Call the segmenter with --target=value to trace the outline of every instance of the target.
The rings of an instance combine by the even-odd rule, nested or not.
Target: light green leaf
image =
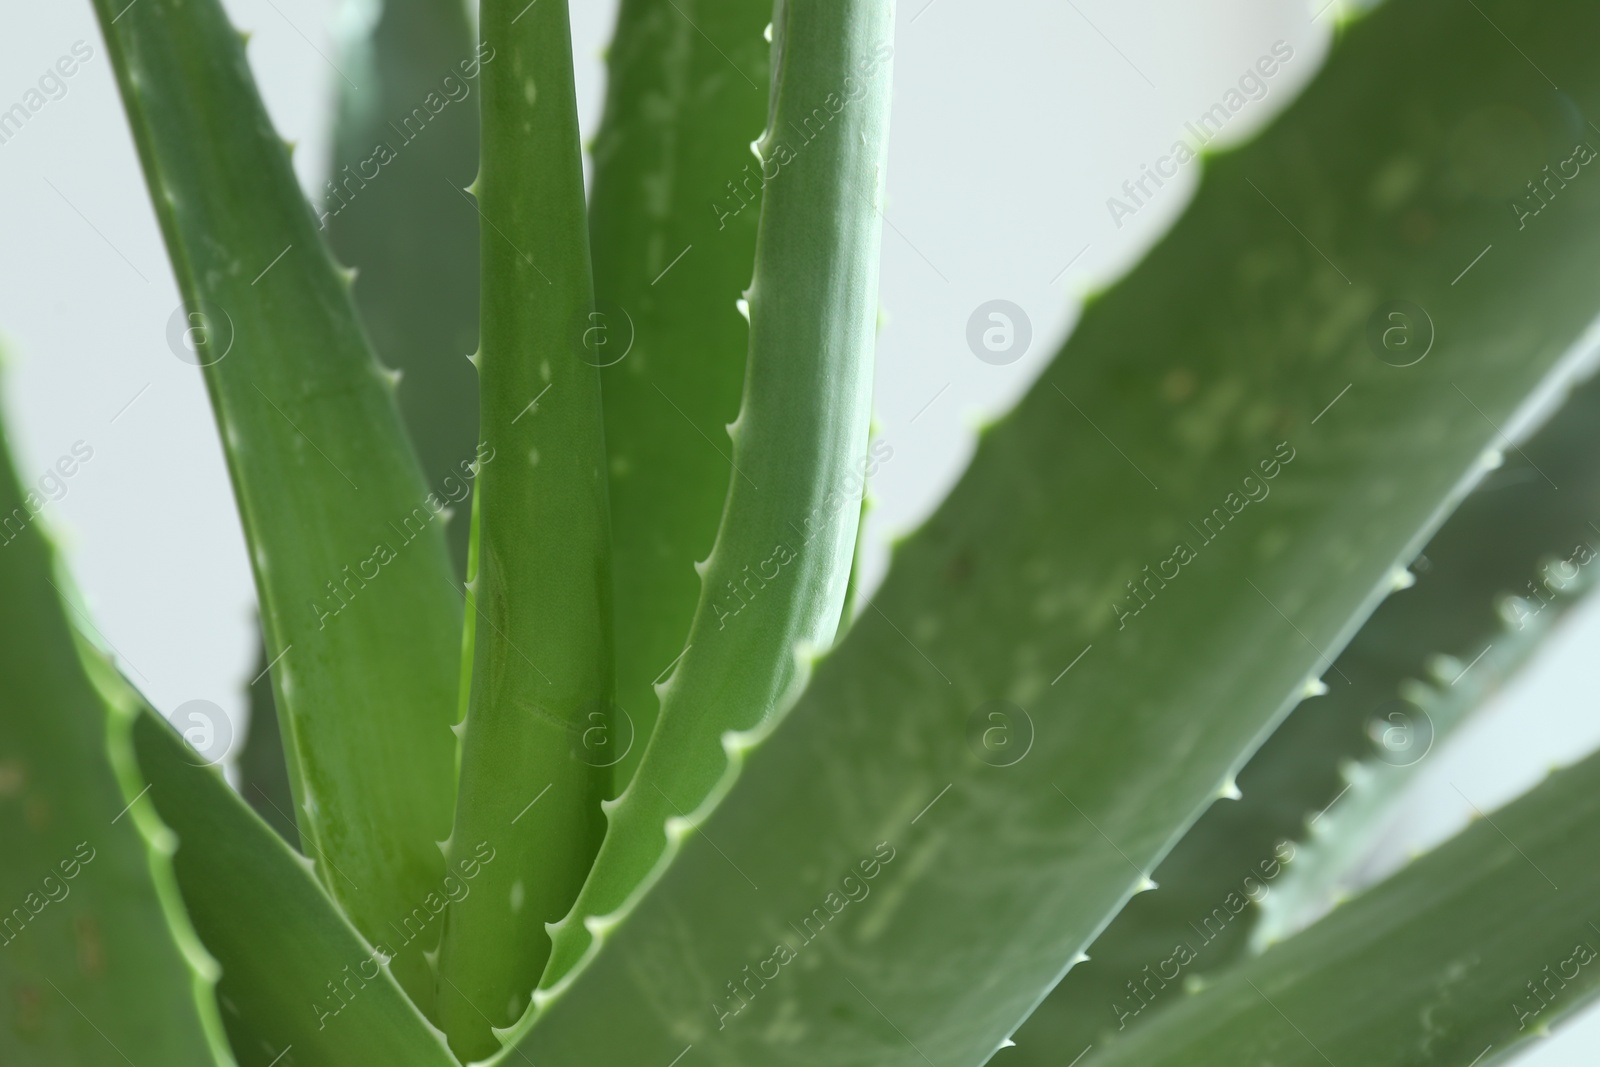
[[[1596,928],[1600,867],[1592,859],[1600,844],[1600,756],[1591,756],[1373,888],[1303,932],[1221,976],[1196,996],[1152,982],[1150,995],[1178,999],[1174,1008],[1096,1053],[1098,1065],[1128,1067],[1324,1067],[1328,1063],[1386,1067],[1504,1062],[1520,1045],[1591,1000],[1600,982],[1600,928]]]
[[[1524,398],[1545,382],[1598,306],[1600,182],[1573,180],[1522,230],[1504,198],[1460,182],[1451,134],[1485,107],[1580,114],[1600,107],[1600,75],[1585,45],[1600,31],[1600,10],[1570,2],[1398,0],[1346,28],[1322,75],[1254,144],[1210,159],[1193,207],[1128,279],[1092,302],[1057,360],[1016,410],[982,437],[973,466],[928,526],[901,547],[884,587],[772,737],[725,777],[715,813],[504,1062],[532,1059],[666,1062],[692,1044],[696,1063],[899,1067],[982,1063],[1101,929],[1378,604],[1485,463]],[[1402,368],[1367,326],[1408,299],[1428,313],[1411,314],[1410,339],[1435,343],[1425,359]],[[1576,104],[1576,113],[1499,31],[1515,40]]]
[[[329,180],[313,197],[319,218],[341,259],[361,272],[353,291],[357,306],[380,357],[404,375],[398,394],[403,417],[429,485],[458,512],[444,529],[458,568],[465,562],[470,525],[464,516],[477,430],[476,377],[465,355],[477,345],[477,216],[461,188],[477,166],[476,84],[480,64],[461,0],[386,0],[369,20],[345,19],[338,67],[356,82],[334,79],[339,102]],[[290,841],[297,840],[271,687],[264,679],[251,684],[250,738],[239,759],[242,793],[262,817]],[[268,658],[264,652],[256,672],[265,671]]]
[[[1592,462],[1600,396],[1600,378],[1577,388],[1547,425],[1517,447],[1447,521],[1413,565],[1417,585],[1383,602],[1338,660],[1328,695],[1298,707],[1239,774],[1240,801],[1212,806],[1155,871],[1160,891],[1136,897],[1090,947],[1091,961],[1074,969],[1033,1014],[997,1062],[1011,1067],[1051,1063],[1061,1048],[1081,1049],[1165,1010],[1174,998],[1145,1001],[1129,990],[1183,942],[1196,957],[1182,968],[1186,976],[1217,971],[1245,952],[1247,942],[1280,938],[1325,910],[1394,811],[1393,802],[1431,752],[1518,668],[1552,625],[1594,581],[1597,536],[1588,517],[1600,513],[1600,467]],[[1507,594],[1521,594],[1527,602],[1502,613]]]
[[[371,355],[340,271],[329,255],[250,77],[239,36],[214,0],[143,0],[135,6],[94,0],[185,307],[173,314],[173,336],[197,340],[252,558],[305,852],[317,861],[319,876],[367,937],[382,937],[437,884],[445,869],[435,842],[448,832],[454,789],[454,719],[461,613],[437,511],[400,424],[390,377]],[[438,934],[435,927],[402,952],[394,968],[410,992],[425,1003],[432,984],[422,952]]]
[[[609,79],[602,127],[594,142],[590,219],[599,330],[596,361],[608,365],[603,376],[616,602],[616,695],[628,718],[620,728],[631,744],[615,766],[612,795],[621,791],[636,769],[657,718],[658,700],[654,689],[683,650],[702,585],[692,565],[710,553],[733,471],[724,427],[737,417],[748,343],[747,326],[734,305],[752,276],[762,180],[749,146],[766,118],[769,47],[762,34],[772,8],[761,0],[625,0],[607,56]]]
[[[482,166],[473,190],[482,213],[483,343],[479,360],[484,453],[477,487],[478,559],[471,691],[462,744],[459,803],[446,855],[452,862],[488,846],[499,856],[472,895],[450,905],[439,961],[439,1019],[459,1056],[482,1058],[499,1047],[490,1027],[510,1025],[522,1014],[550,951],[546,927],[570,908],[605,829],[599,805],[610,779],[609,756],[586,747],[610,727],[612,674],[608,511],[599,374],[580,342],[593,306],[568,18],[565,0],[490,0],[482,8]]]
[[[540,988],[549,991],[565,978],[596,943],[591,924],[613,924],[676,849],[689,813],[699,807],[728,768],[727,733],[757,729],[783,714],[808,675],[810,660],[830,646],[837,630],[852,564],[864,480],[877,312],[878,255],[890,92],[891,9],[881,2],[832,1],[818,4],[779,4],[774,18],[772,106],[766,131],[755,147],[768,183],[763,196],[753,279],[746,294],[750,324],[749,357],[740,416],[731,428],[733,473],[714,551],[698,568],[704,584],[684,654],[660,688],[663,708],[638,770],[621,797],[609,804],[607,836],[573,911],[551,930],[556,943]]]
[[[224,781],[157,716],[144,707],[133,727],[139,762],[157,812],[178,836],[178,849],[173,860],[185,906],[203,942],[222,966],[217,991],[241,1065],[264,1067],[291,1050],[295,1065],[339,1067],[355,1063],[379,1063],[401,1067],[444,1067],[454,1063],[439,1032],[426,1021],[402,991],[385,964],[395,951],[393,936],[369,943],[348,923],[314,877],[311,867],[241,803]],[[403,920],[406,929],[435,920],[431,905],[419,900],[413,917]],[[471,879],[450,873],[431,895],[441,900],[449,887],[472,887]]]
[[[0,438],[0,601],[7,605],[7,623],[0,645],[0,856],[0,1059],[0,1063],[46,1067],[122,1062],[190,1067],[230,1067],[232,1061],[212,990],[217,970],[187,922],[169,864],[173,838],[141,796],[130,738],[131,718],[101,704],[79,661],[37,511],[25,501]]]
[[[1429,599],[1415,604],[1395,598],[1409,610],[1384,616],[1386,627],[1372,634],[1358,651],[1370,662],[1383,646],[1400,649],[1408,635],[1439,634],[1442,651],[1423,660],[1420,670],[1371,706],[1362,724],[1377,742],[1376,755],[1342,769],[1341,796],[1313,826],[1310,842],[1298,853],[1276,893],[1266,899],[1253,942],[1263,945],[1298,929],[1350,890],[1357,868],[1395,815],[1395,803],[1426,756],[1527,663],[1545,636],[1600,582],[1600,535],[1591,518],[1600,515],[1600,466],[1593,462],[1600,419],[1600,377],[1578,387],[1546,427],[1507,453],[1505,467],[1493,473],[1425,550],[1419,588]]]

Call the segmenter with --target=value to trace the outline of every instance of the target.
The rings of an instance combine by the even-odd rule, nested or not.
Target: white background
[[[892,133],[876,410],[894,455],[875,478],[870,579],[882,576],[887,537],[913,528],[936,504],[970,457],[976,426],[1002,412],[1025,390],[1071,325],[1083,293],[1107,285],[1146,250],[1187,202],[1197,175],[1192,164],[1119,229],[1105,201],[1182,135],[1183,122],[1207,108],[1281,38],[1296,54],[1226,129],[1230,141],[1268,121],[1317,70],[1339,8],[1318,13],[1297,0],[908,0],[898,12]],[[79,39],[96,53],[19,135],[1,146],[0,332],[9,349],[4,406],[23,480],[33,480],[80,439],[95,453],[46,512],[97,627],[147,694],[167,714],[191,698],[214,700],[242,723],[244,684],[253,672],[253,594],[246,553],[199,372],[173,357],[164,339],[167,319],[179,302],[88,0],[9,6],[0,18],[0,110],[10,106]],[[1553,763],[1570,761],[1600,743],[1600,717],[1582,714],[1600,672],[1600,603],[1591,603],[1557,632],[1532,668],[1461,736],[1428,757],[1409,815],[1384,847],[1387,864],[1456,830],[1477,806],[1490,810],[1535,782]],[[295,164],[306,188],[321,186],[338,19],[336,0],[228,0],[236,25],[253,33],[249,53],[279,133],[300,145]],[[1005,368],[978,362],[964,344],[967,317],[978,304],[996,297],[1019,303],[1031,317],[1035,338],[1026,358]],[[603,96],[602,52],[615,14],[611,0],[577,0],[572,9],[584,133],[592,135]],[[1600,1014],[1588,1012],[1522,1061],[1548,1067],[1591,1065],[1600,1046]]]

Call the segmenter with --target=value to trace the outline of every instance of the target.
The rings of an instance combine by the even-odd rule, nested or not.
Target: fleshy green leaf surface
[[[173,337],[196,340],[250,549],[304,845],[322,879],[365,934],[382,936],[436,887],[445,870],[436,842],[448,833],[454,793],[455,709],[461,614],[438,516],[445,503],[426,488],[399,419],[390,378],[371,355],[340,271],[329,255],[255,89],[239,37],[214,0],[143,0],[136,6],[97,0],[95,5],[189,319],[175,312]],[[422,951],[438,936],[436,923],[400,951],[395,970],[413,995],[425,999],[432,988]]]
[[[891,8],[880,2],[829,0],[814,4],[779,4],[774,17],[772,107],[767,130],[755,147],[768,185],[763,196],[753,279],[746,293],[750,326],[749,355],[740,416],[732,428],[734,472],[714,549],[699,569],[703,585],[686,649],[660,692],[662,711],[635,776],[608,809],[606,839],[572,912],[552,929],[555,946],[541,988],[554,988],[595,944],[591,921],[611,922],[671,852],[669,841],[716,785],[729,764],[723,734],[759,728],[784,712],[808,674],[810,659],[831,645],[838,627],[855,547],[869,428],[884,171],[890,98]]]
[[[1194,996],[1154,980],[1147,995],[1179,999],[1176,1007],[1098,1052],[1096,1062],[1111,1067],[1315,1067],[1329,1063],[1389,1067],[1495,1063],[1589,1000],[1600,985],[1600,928],[1595,927],[1600,880],[1600,756],[1591,756],[1468,830],[1301,933],[1231,971]]]
[[[481,67],[461,0],[386,0],[371,20],[346,20],[338,67],[360,83],[335,79],[338,107],[329,180],[313,196],[319,218],[342,261],[361,272],[353,291],[358,309],[380,358],[404,375],[398,395],[404,420],[429,484],[457,513],[444,529],[458,567],[465,567],[470,525],[465,518],[477,429],[477,380],[465,354],[477,346],[477,216],[461,189],[477,166],[476,78]],[[240,757],[241,792],[263,818],[290,841],[298,841],[270,683],[263,679],[250,688],[250,733]],[[258,671],[268,666],[264,652]]]
[[[1252,939],[1260,945],[1298,929],[1343,895],[1379,834],[1390,825],[1396,800],[1424,758],[1525,664],[1543,638],[1600,581],[1600,535],[1591,518],[1600,514],[1600,466],[1593,462],[1600,416],[1600,377],[1577,388],[1548,425],[1506,455],[1506,466],[1492,474],[1426,548],[1418,591],[1431,597],[1433,604],[1397,602],[1411,610],[1379,615],[1386,627],[1350,649],[1371,663],[1381,642],[1399,648],[1407,632],[1433,632],[1444,638],[1443,650],[1370,710],[1364,724],[1377,742],[1376,755],[1343,770],[1340,788],[1350,787],[1312,828],[1314,832],[1274,894],[1264,901],[1264,914]]]
[[[509,1026],[523,1013],[551,949],[545,926],[567,913],[605,830],[599,804],[612,777],[604,742],[611,718],[612,662],[608,513],[599,373],[578,341],[593,305],[568,15],[565,0],[491,0],[482,7],[482,165],[474,190],[482,215],[482,432],[486,449],[477,488],[478,556],[471,690],[462,743],[459,802],[446,856],[454,862],[486,844],[499,856],[474,894],[450,905],[439,960],[439,1019],[459,1056],[483,1057],[499,1049],[491,1028]]]
[[[759,167],[749,150],[766,117],[769,47],[762,35],[772,10],[764,0],[624,0],[607,58],[609,77],[604,117],[591,151],[593,162],[590,220],[599,333],[591,335],[596,362],[604,364],[603,395],[609,469],[616,613],[616,699],[631,722],[631,744],[615,766],[612,794],[620,792],[638,764],[656,719],[658,699],[653,689],[683,649],[702,585],[693,565],[711,552],[732,472],[724,427],[737,417],[748,346],[747,326],[734,305],[753,274],[760,188]]]
[[[1600,403],[1600,378],[1577,388],[1549,422],[1513,451],[1437,532],[1415,564],[1416,586],[1385,601],[1338,659],[1327,695],[1298,707],[1238,775],[1242,800],[1210,808],[1154,873],[1161,890],[1134,898],[1089,949],[1091,960],[1073,970],[1017,1033],[1017,1048],[1001,1053],[996,1062],[1013,1066],[1054,1063],[1060,1050],[1083,1048],[1148,1019],[1173,1003],[1173,998],[1142,999],[1129,990],[1181,943],[1193,957],[1182,969],[1186,976],[1216,971],[1243,953],[1247,940],[1282,936],[1322,911],[1387,821],[1392,802],[1432,750],[1521,665],[1549,628],[1594,580],[1597,535],[1588,518],[1600,513],[1600,467],[1593,463]],[[1501,613],[1507,594],[1521,594],[1526,603]]]
[[[126,687],[108,678],[103,687],[131,718],[138,765],[149,786],[148,800],[178,838],[173,862],[186,910],[203,942],[222,967],[217,993],[239,1062],[244,1067],[262,1067],[279,1062],[336,1067],[365,1063],[415,1067],[445,1067],[454,1063],[439,1033],[419,1013],[386,969],[394,938],[366,942],[341,914],[316,879],[310,861],[303,859],[241,802],[218,772]],[[451,874],[435,890],[439,909],[447,891],[471,890],[471,880]]]
[[[1319,80],[1255,143],[1209,161],[1194,206],[1126,280],[1091,303],[1059,357],[1011,416],[989,429],[954,496],[898,553],[885,585],[775,734],[760,746],[731,745],[744,770],[657,883],[505,1061],[669,1061],[692,1043],[697,1063],[963,1065],[987,1060],[1127,898],[1348,640],[1478,473],[1501,426],[1556,365],[1598,306],[1600,183],[1573,180],[1522,230],[1504,200],[1462,183],[1450,136],[1489,107],[1575,113],[1501,33],[1503,29],[1582,111],[1600,106],[1600,75],[1585,47],[1600,28],[1600,12],[1583,4],[1397,0],[1346,29]],[[1366,330],[1391,299],[1414,301],[1413,340],[1432,322],[1431,354],[1406,368]],[[995,710],[1011,725],[1013,749],[986,746]],[[1496,245],[1457,286],[1450,283],[1490,242]]]
[[[187,924],[169,863],[171,835],[139,795],[127,717],[106,709],[85,676],[54,580],[48,546],[37,525],[39,500],[21,491],[0,440],[0,601],[7,609],[0,654],[0,890],[0,1062],[35,1067],[70,1067],[92,1063],[172,1064],[176,1067],[227,1067],[232,1063],[212,990],[216,969]]]

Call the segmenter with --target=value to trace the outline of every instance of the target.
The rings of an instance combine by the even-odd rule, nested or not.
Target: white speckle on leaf
[[[509,901],[511,910],[514,914],[520,912],[525,901],[525,891],[522,879],[515,880],[510,888]]]

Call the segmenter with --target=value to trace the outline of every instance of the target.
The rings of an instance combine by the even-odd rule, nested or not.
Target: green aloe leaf
[[[1523,401],[1545,381],[1596,309],[1600,183],[1574,179],[1523,229],[1505,201],[1460,182],[1451,136],[1486,108],[1513,107],[1533,114],[1600,108],[1600,76],[1584,46],[1600,29],[1600,10],[1563,0],[1531,4],[1397,0],[1347,28],[1318,80],[1255,143],[1209,160],[1196,201],[1171,234],[1124,281],[1092,302],[1061,354],[1013,414],[989,429],[953,497],[898,553],[885,585],[770,740],[728,739],[736,763],[714,795],[722,804],[673,826],[683,851],[512,1051],[502,1058],[668,1061],[691,1044],[700,1062],[851,1065],[976,1064],[989,1058],[1210,802],[1227,794],[1247,755],[1316,681],[1477,476]],[[1400,338],[1430,352],[1420,363],[1385,344],[1392,300],[1415,304]],[[1501,31],[1563,87],[1560,97]]]
[[[1133,899],[1089,949],[1090,961],[1074,969],[1030,1017],[1000,1061],[1013,1067],[1053,1061],[1060,1049],[1094,1045],[1164,1010],[1175,998],[1145,998],[1135,993],[1148,968],[1167,959],[1180,942],[1188,948],[1184,976],[1212,973],[1242,955],[1248,944],[1282,937],[1326,907],[1393,811],[1392,803],[1431,751],[1524,662],[1551,625],[1592,585],[1598,535],[1588,521],[1600,512],[1600,469],[1592,461],[1600,402],[1600,378],[1576,389],[1550,421],[1517,447],[1437,532],[1414,565],[1416,586],[1383,602],[1339,658],[1328,695],[1298,707],[1239,774],[1240,801],[1210,808],[1154,873],[1161,890]],[[1506,595],[1525,598],[1507,610]]]
[[[1195,996],[1150,982],[1151,993],[1179,1000],[1173,1008],[1097,1053],[1097,1064],[1202,1067],[1323,1067],[1328,1063],[1393,1067],[1504,1062],[1522,1044],[1592,999],[1600,984],[1599,867],[1592,859],[1600,844],[1600,754],[1556,774],[1539,787],[1295,936],[1223,975]]]
[[[329,179],[314,196],[320,221],[341,260],[361,272],[353,291],[358,309],[380,358],[404,375],[398,394],[402,415],[429,484],[454,505],[464,505],[471,481],[477,426],[476,377],[464,355],[477,346],[477,215],[461,190],[477,163],[476,84],[481,64],[461,0],[385,0],[361,19],[346,20],[338,67],[353,81],[335,80],[338,102]],[[238,761],[241,791],[265,820],[292,842],[298,840],[271,688],[263,679],[251,684],[250,735]],[[447,540],[459,570],[467,556],[469,525],[460,514],[445,525]],[[269,658],[263,653],[257,673],[263,673]]]
[[[175,331],[199,338],[198,356],[220,429],[252,559],[303,843],[325,884],[367,937],[391,937],[390,928],[436,886],[445,869],[435,842],[448,833],[454,792],[454,720],[461,611],[439,520],[447,503],[425,485],[398,416],[391,377],[372,356],[339,269],[328,252],[250,77],[240,38],[214,0],[147,0],[135,6],[96,0],[95,5],[187,313],[174,315]],[[432,986],[423,952],[438,935],[434,926],[399,951],[394,970],[410,993],[425,1003]]]
[[[488,450],[477,485],[478,556],[471,691],[462,742],[459,803],[446,855],[452,862],[487,841],[502,858],[484,873],[480,891],[450,906],[439,959],[438,1018],[461,1057],[484,1057],[500,1047],[490,1028],[508,1026],[522,1014],[550,951],[546,927],[568,911],[598,846],[604,827],[599,804],[612,777],[605,758],[591,756],[583,742],[611,725],[612,670],[608,510],[599,373],[579,341],[593,305],[568,14],[564,1],[489,0],[481,9],[485,53],[481,81],[483,160],[473,191],[482,215],[482,434]]]
[[[339,1067],[354,1063],[380,1063],[411,1067],[444,1067],[455,1063],[438,1031],[423,1018],[389,972],[396,937],[366,941],[344,917],[316,879],[311,866],[245,806],[218,773],[107,667],[97,671],[105,698],[131,720],[139,770],[148,783],[148,800],[178,839],[173,861],[185,908],[202,941],[222,967],[217,992],[234,1049],[243,1067],[261,1067],[282,1062]],[[448,896],[472,892],[472,877],[452,870],[418,904],[418,913],[437,915]]]
[[[546,996],[596,945],[595,931],[613,923],[672,854],[679,827],[717,785],[728,764],[724,732],[756,729],[780,716],[809,675],[809,661],[831,645],[839,624],[855,546],[867,442],[877,310],[877,276],[890,83],[890,7],[884,3],[832,0],[818,4],[779,4],[774,17],[772,102],[767,129],[755,148],[768,182],[762,201],[753,279],[746,294],[750,327],[749,356],[740,415],[733,427],[732,478],[714,550],[698,568],[703,584],[685,651],[660,691],[662,711],[635,776],[618,799],[607,804],[607,835],[573,911],[552,928],[555,946],[541,986]]]
[[[229,1067],[232,1063],[212,987],[217,972],[184,915],[171,868],[172,836],[141,795],[130,737],[131,718],[102,706],[83,669],[52,573],[51,551],[32,517],[37,501],[26,503],[0,437],[0,513],[8,520],[0,539],[0,596],[11,620],[0,643],[0,685],[5,709],[0,718],[0,932],[0,1062],[48,1067],[115,1062]]]
[[[1394,813],[1394,804],[1424,758],[1525,664],[1544,638],[1600,581],[1600,533],[1592,520],[1600,514],[1600,468],[1593,461],[1600,408],[1600,377],[1579,386],[1545,428],[1506,453],[1506,466],[1495,472],[1429,544],[1417,588],[1430,602],[1408,604],[1409,596],[1395,599],[1410,610],[1386,616],[1384,631],[1372,634],[1359,650],[1370,663],[1378,654],[1375,646],[1402,647],[1403,633],[1433,632],[1443,638],[1438,653],[1427,657],[1414,674],[1370,707],[1362,724],[1378,742],[1375,755],[1341,769],[1340,797],[1325,809],[1275,893],[1265,899],[1253,942],[1263,945],[1301,927],[1351,889],[1350,881]]]
[[[624,0],[607,58],[609,79],[603,123],[591,149],[594,175],[589,213],[598,319],[591,337],[596,362],[604,364],[603,393],[609,467],[616,613],[616,699],[627,718],[619,727],[613,794],[622,790],[637,766],[654,726],[659,701],[653,688],[682,653],[702,584],[692,565],[709,554],[731,478],[724,427],[737,416],[748,345],[747,326],[734,305],[752,276],[761,179],[749,147],[767,115],[768,46],[762,35],[772,7],[757,0]]]

